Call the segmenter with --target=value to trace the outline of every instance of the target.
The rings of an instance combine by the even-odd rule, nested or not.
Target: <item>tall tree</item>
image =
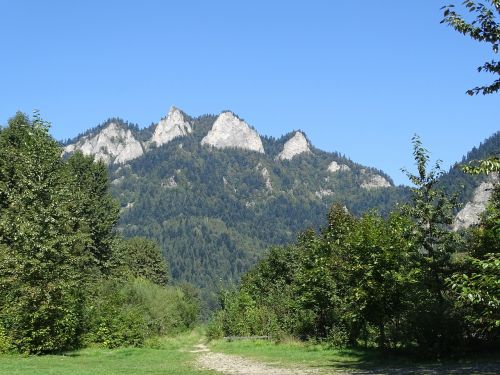
[[[421,347],[430,350],[439,350],[448,346],[456,337],[457,332],[456,321],[451,316],[451,305],[446,295],[448,291],[446,280],[453,272],[451,258],[456,249],[456,236],[450,229],[453,217],[453,211],[456,206],[455,198],[449,198],[445,192],[438,187],[439,178],[442,174],[439,162],[428,172],[429,155],[418,136],[413,136],[414,156],[418,171],[416,175],[404,170],[411,182],[415,185],[412,189],[412,204],[406,206],[406,211],[414,221],[416,225],[413,237],[415,245],[415,253],[420,271],[420,290],[414,301],[415,305],[413,318],[414,334]]]
[[[23,352],[51,352],[76,345],[82,325],[83,281],[82,276],[86,261],[84,245],[90,240],[85,234],[73,231],[74,215],[68,208],[73,193],[64,178],[60,147],[48,134],[48,125],[37,114],[32,121],[19,112],[0,133],[0,324],[14,347]]]
[[[80,151],[70,157],[65,165],[67,175],[66,180],[72,190],[72,198],[69,203],[75,219],[73,230],[87,233],[89,240],[87,244],[87,251],[92,261],[92,265],[102,272],[106,272],[110,266],[112,254],[111,248],[115,236],[114,227],[119,217],[119,208],[117,203],[108,191],[109,187],[108,171],[106,166],[100,161],[94,162],[94,158],[90,156],[84,156]]]

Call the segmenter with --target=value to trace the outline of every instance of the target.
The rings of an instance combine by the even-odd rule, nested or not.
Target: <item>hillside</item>
[[[324,224],[327,210],[332,203],[339,202],[356,216],[373,208],[387,214],[397,203],[408,199],[408,187],[395,187],[390,177],[381,171],[356,163],[337,152],[325,152],[314,147],[302,131],[293,131],[277,139],[260,135],[247,123],[231,112],[193,118],[173,106],[167,116],[155,124],[143,129],[119,119],[111,119],[64,144],[67,153],[77,150],[94,155],[109,165],[112,191],[121,204],[120,232],[127,236],[141,235],[156,239],[170,264],[174,280],[192,282],[206,291],[215,291],[219,286],[236,281],[251,267],[268,247],[293,241],[299,232],[309,227],[317,228]],[[444,188],[461,192],[462,200],[470,199],[479,179],[464,175],[456,167],[442,177]],[[498,133],[476,150],[469,153],[468,158],[477,158],[495,148],[499,137]],[[467,189],[461,188],[462,181],[467,185]]]
[[[165,118],[143,130],[120,119],[111,119],[64,144],[67,153],[77,150],[92,154],[110,165],[112,192],[121,204],[122,213],[119,229],[126,236],[144,235],[158,240],[170,264],[174,279],[189,281],[205,289],[214,290],[221,284],[236,281],[258,258],[268,246],[292,241],[300,231],[308,227],[318,228],[322,224],[328,207],[334,202],[340,202],[356,215],[373,208],[388,212],[399,201],[407,196],[407,188],[393,186],[392,179],[381,171],[357,164],[339,153],[330,153],[315,148],[302,131],[293,131],[277,139],[260,135],[250,126],[231,112],[223,112],[220,116],[209,115],[193,118],[174,107]]]
[[[459,201],[463,203],[471,200],[475,190],[479,184],[487,179],[486,176],[473,176],[465,173],[461,170],[460,165],[468,163],[474,160],[478,160],[490,157],[491,156],[500,154],[500,130],[486,139],[477,147],[475,147],[464,155],[461,161],[452,166],[448,172],[442,176],[440,180],[444,188],[450,193],[457,193]]]

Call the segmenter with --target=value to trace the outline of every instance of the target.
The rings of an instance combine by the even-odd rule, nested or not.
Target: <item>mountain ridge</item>
[[[204,289],[204,299],[216,303],[215,291],[222,285],[234,282],[260,258],[267,248],[294,241],[298,233],[308,228],[316,229],[324,225],[328,208],[335,202],[342,204],[353,214],[360,215],[370,209],[375,209],[386,215],[397,203],[409,200],[409,187],[395,186],[390,177],[382,171],[359,164],[339,153],[320,150],[310,143],[303,131],[295,130],[278,137],[259,135],[264,153],[254,150],[235,147],[215,147],[201,144],[203,140],[212,129],[220,115],[205,115],[193,117],[183,113],[184,120],[189,123],[192,131],[158,146],[150,144],[142,155],[124,163],[109,163],[111,190],[120,203],[122,212],[118,230],[127,237],[141,235],[157,240],[169,262],[174,280],[191,282]],[[278,156],[299,131],[305,137],[310,152],[292,153],[290,159],[279,160]],[[122,120],[122,126],[129,127],[136,140],[146,143],[151,140],[159,123],[141,129]],[[476,177],[464,176],[472,191],[478,184]],[[445,183],[447,187],[457,188],[451,180]],[[243,123],[240,117],[231,112],[232,116]],[[93,135],[92,130],[81,137]]]
[[[266,153],[263,139],[267,139],[267,145],[271,143],[282,144],[282,148],[275,156],[276,150],[271,151],[271,155],[278,161],[290,160],[301,154],[313,153],[311,149],[319,151],[324,155],[332,154],[339,155],[339,153],[320,150],[315,148],[302,130],[294,130],[277,138],[260,135],[252,126],[248,124],[232,111],[224,110],[218,115],[204,115],[197,117],[190,116],[173,105],[166,116],[161,118],[159,122],[142,129],[136,124],[130,123],[119,118],[111,118],[99,125],[84,132],[73,138],[61,143],[67,154],[79,150],[88,155],[94,155],[108,164],[122,164],[141,156],[154,147],[160,147],[172,141],[176,138],[188,136],[192,134],[191,123],[195,120],[202,118],[216,118],[211,128],[201,140],[201,144],[219,148],[232,148],[243,149]],[[130,131],[132,136],[131,142],[138,142],[142,145],[143,153],[136,152],[127,157],[117,157],[117,155],[103,155],[102,151],[103,145],[97,144],[102,149],[94,149],[86,143],[81,142],[90,141],[111,126],[114,126],[126,131]],[[246,146],[237,139],[238,132],[242,133],[246,130],[238,127],[232,136],[233,141],[223,140],[220,146],[214,145],[221,140],[210,141],[209,137],[220,119],[223,124],[221,129],[229,122],[238,122],[251,133],[250,137],[254,137],[251,146]],[[366,166],[365,170],[369,169],[372,175],[380,174],[385,183],[379,187],[394,186],[393,180],[385,172]],[[172,129],[178,122],[188,130],[179,130],[159,138],[158,134],[166,134],[159,129],[168,125]],[[369,188],[378,187],[374,184],[370,184],[369,180],[363,185]],[[170,120],[177,115],[181,120]],[[151,135],[147,140],[144,134]],[[116,135],[117,139],[122,138]],[[112,148],[108,146],[103,148]]]

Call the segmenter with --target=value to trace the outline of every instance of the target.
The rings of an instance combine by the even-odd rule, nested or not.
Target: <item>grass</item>
[[[279,366],[315,368],[329,373],[342,370],[346,371],[353,370],[371,371],[381,368],[383,373],[394,374],[423,373],[431,369],[444,374],[497,374],[500,368],[498,357],[492,356],[464,359],[460,361],[452,360],[441,362],[421,362],[404,356],[382,353],[372,349],[337,349],[325,344],[318,344],[306,343],[290,340],[278,344],[267,340],[239,340],[235,341],[215,340],[208,345],[212,351],[239,355]]]
[[[0,355],[0,375],[92,375],[96,374],[103,375],[153,375],[157,374],[168,375],[214,375],[214,372],[197,369],[194,364],[196,354],[188,352],[204,337],[201,329],[171,338],[163,338],[152,341],[144,348],[125,348],[115,349],[89,348],[60,355],[34,356]],[[450,374],[500,374],[500,363],[496,357],[486,358],[470,361],[435,363],[415,363],[407,358],[383,355],[373,350],[336,349],[323,344],[311,344],[290,340],[278,344],[265,340],[245,340],[237,341],[215,340],[208,344],[212,351],[239,355],[282,367],[302,367],[319,369],[319,373],[336,373],[336,370],[365,370],[367,374],[376,369],[390,369],[377,371],[389,374],[412,374],[425,373],[430,367],[438,371],[431,373]]]
[[[150,343],[147,348],[128,348],[114,349],[90,348],[59,355],[34,356],[0,355],[0,374],[19,375],[93,375],[97,374],[102,375],[140,375],[144,374],[151,375],[159,374],[178,375],[202,375],[214,374],[214,372],[198,370],[193,364],[194,354],[188,352],[199,341],[201,334],[197,331],[172,338],[162,338]]]

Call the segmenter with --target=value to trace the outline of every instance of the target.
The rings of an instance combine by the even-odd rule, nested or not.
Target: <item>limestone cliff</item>
[[[339,171],[343,172],[346,171],[350,171],[351,169],[350,167],[344,164],[341,164],[335,161],[333,161],[329,164],[328,169],[328,171],[334,173]]]
[[[264,181],[266,188],[269,192],[273,192],[273,188],[270,176],[270,174],[267,168],[262,166],[262,165],[263,164],[259,163],[256,168],[257,171],[259,171]]]
[[[120,164],[136,158],[142,156],[144,152],[141,144],[133,135],[130,129],[127,129],[112,121],[104,128],[98,132],[81,138],[74,144],[67,145],[64,149],[64,154],[72,153],[76,151],[80,151],[85,155],[95,155],[96,160],[101,160],[107,164],[114,163]]]
[[[290,160],[296,156],[305,153],[311,153],[308,142],[303,133],[299,132],[295,132],[295,135],[285,143],[282,151],[278,154],[277,159],[280,160]]]
[[[498,180],[497,177],[494,177],[488,181],[483,181],[474,191],[472,201],[468,202],[458,213],[455,218],[453,224],[453,230],[457,230],[464,229],[479,223],[481,213],[484,212],[493,191],[494,186],[494,182]]]
[[[361,184],[360,186],[365,189],[369,190],[379,188],[391,187],[391,183],[384,178],[383,176],[375,174],[371,175],[369,175]]]
[[[264,153],[263,145],[259,134],[246,123],[235,116],[230,112],[223,112],[218,116],[211,129],[201,142],[202,145],[208,145],[217,148],[238,148],[257,152]]]
[[[175,138],[188,135],[188,134],[192,133],[192,128],[188,121],[185,120],[184,116],[180,110],[173,106],[170,110],[166,118],[162,119],[158,124],[155,129],[154,133],[151,139],[150,144],[160,146],[169,142]]]

